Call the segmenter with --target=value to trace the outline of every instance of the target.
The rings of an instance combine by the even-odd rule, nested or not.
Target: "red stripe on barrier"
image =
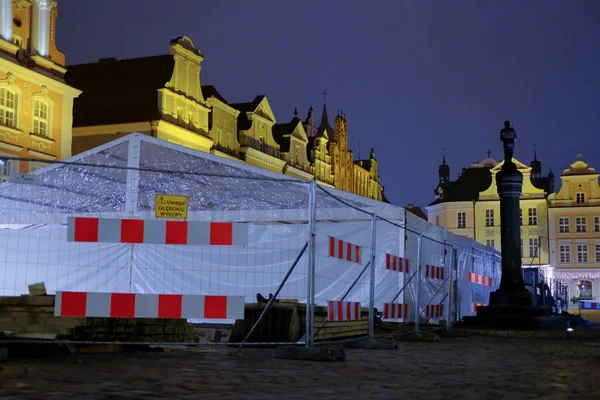
[[[391,317],[392,319],[396,318],[396,309],[397,305],[392,303],[390,306],[391,306]]]
[[[355,319],[360,319],[360,310],[359,303],[357,302],[354,303],[355,311]]]
[[[441,278],[442,280],[446,279],[444,277],[444,271],[445,271],[443,267],[441,267]]]
[[[188,223],[185,221],[166,221],[166,244],[188,244]]]
[[[359,264],[360,264],[360,246],[356,245],[355,246],[355,254],[356,258],[355,262]]]
[[[343,303],[342,301],[338,301],[337,304],[337,316],[336,320],[342,321],[343,319]]]
[[[468,281],[471,282],[473,281],[472,275],[474,274],[472,272],[468,272]]]
[[[205,296],[204,313],[204,317],[207,319],[227,319],[227,296]]]
[[[328,318],[330,321],[334,320],[334,303],[333,301],[329,301],[328,304]]]
[[[388,303],[384,303],[384,318],[388,319],[389,318],[390,310],[390,304]]]
[[[346,316],[347,320],[351,320],[353,319],[352,310],[352,302],[347,302],[346,305]]]
[[[338,239],[338,257],[339,259],[343,259],[344,242],[343,241]]]
[[[125,293],[111,293],[110,317],[115,318],[135,318],[135,294]]]
[[[334,238],[330,236],[329,239],[329,256],[331,257],[335,257],[335,240]]]
[[[346,242],[346,251],[347,249],[346,260],[348,261],[352,261],[352,244],[348,242],[347,244]]]
[[[226,222],[210,222],[210,245],[232,245],[232,223]]]
[[[144,220],[124,219],[121,222],[121,243],[144,243]]]
[[[490,277],[488,277],[488,286],[490,287],[494,286],[492,284],[492,278]]]
[[[389,270],[390,270],[391,262],[391,258],[390,254],[387,254],[386,252],[386,269]]]
[[[60,312],[60,316],[69,317],[82,317],[86,316],[87,293],[83,292],[63,292],[62,294]]]
[[[179,294],[160,294],[158,300],[158,318],[181,318],[182,312],[182,300],[183,296]]]
[[[99,218],[90,218],[76,217],[74,225],[74,242],[98,242],[99,222]]]

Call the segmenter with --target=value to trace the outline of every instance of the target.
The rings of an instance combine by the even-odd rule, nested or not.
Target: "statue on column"
[[[504,149],[504,164],[502,169],[506,171],[511,170],[516,170],[516,166],[512,160],[513,159],[515,140],[516,142],[517,136],[515,130],[510,126],[510,122],[508,120],[504,122],[504,127],[500,133],[500,138],[503,143]]]

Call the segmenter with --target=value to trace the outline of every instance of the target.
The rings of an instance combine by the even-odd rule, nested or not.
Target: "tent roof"
[[[54,214],[89,215],[102,214],[129,215],[133,217],[147,217],[154,214],[154,202],[156,194],[169,194],[189,196],[188,214],[209,219],[228,217],[237,220],[306,220],[309,203],[309,182],[269,171],[238,161],[231,160],[198,151],[138,133],[133,133],[59,162],[53,162],[31,174],[40,176],[40,185],[20,184],[7,182],[0,184],[0,221],[22,222],[24,215],[36,215],[32,222],[45,220],[41,216]],[[400,220],[405,216],[403,208],[332,189],[319,187],[317,194],[318,219],[354,218],[367,219],[368,215],[350,208],[356,207],[389,219]]]

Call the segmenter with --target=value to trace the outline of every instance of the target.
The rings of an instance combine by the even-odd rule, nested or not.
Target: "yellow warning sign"
[[[188,197],[186,196],[175,195],[157,194],[155,202],[155,217],[160,218],[187,219],[188,203]]]

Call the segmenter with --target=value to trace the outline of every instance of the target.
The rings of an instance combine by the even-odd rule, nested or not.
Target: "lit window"
[[[529,225],[537,225],[537,209],[535,208],[529,208],[528,213]]]
[[[594,219],[594,231],[596,232],[600,232],[600,216],[595,216]]]
[[[584,280],[582,281],[578,281],[576,285],[577,286],[578,298],[581,299],[592,299],[593,297],[592,286],[592,282],[588,280]]]
[[[5,88],[0,88],[0,124],[9,127],[16,127],[16,122],[15,118],[16,112],[16,96],[14,92]]]
[[[464,212],[458,212],[457,215],[457,228],[466,228],[466,213]]]
[[[583,233],[587,231],[587,218],[585,217],[576,217],[576,232],[579,233]]]
[[[492,209],[486,209],[486,226],[489,227],[493,227],[494,225],[494,210]]]
[[[4,160],[0,159],[0,181],[6,181],[11,173],[14,172],[13,169],[13,164],[12,160]]]
[[[577,262],[580,263],[588,263],[588,245],[582,244],[578,244],[577,247]]]
[[[538,238],[530,238],[529,241],[529,253],[531,258],[534,258],[538,256],[539,247]]]
[[[524,255],[523,248],[523,239],[521,239],[520,242],[520,249],[521,257],[525,256]]]
[[[566,244],[564,244],[559,246],[560,258],[560,263],[563,264],[570,264],[571,262],[571,256],[570,245]]]
[[[559,233],[569,233],[570,231],[570,218],[568,217],[559,217]]]
[[[35,100],[34,105],[33,130],[33,134],[48,138],[51,137],[49,129],[49,109],[48,104],[41,100]]]
[[[488,247],[495,248],[495,240],[493,239],[487,239],[486,242],[486,246]]]
[[[522,216],[522,209],[520,209],[520,223],[521,227],[523,225]]]
[[[576,194],[576,203],[579,204],[583,204],[585,201],[585,194],[581,192],[577,193]]]

